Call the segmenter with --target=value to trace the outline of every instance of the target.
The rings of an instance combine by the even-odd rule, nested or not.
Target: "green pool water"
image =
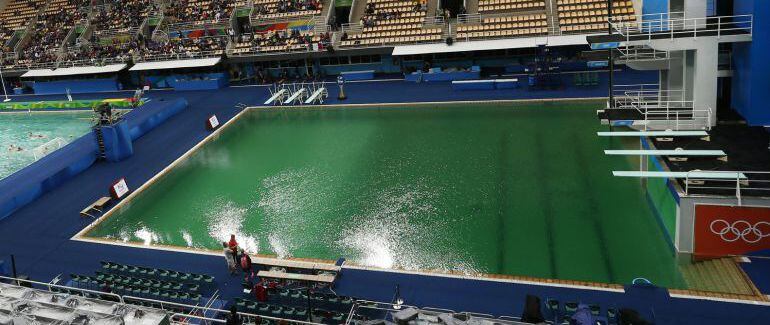
[[[16,171],[25,167],[36,160],[33,151],[36,147],[43,145],[56,138],[61,138],[64,142],[68,143],[90,131],[90,119],[92,114],[88,112],[58,112],[56,113],[0,113],[0,179],[7,177]],[[22,150],[16,150],[19,146]]]
[[[283,257],[335,259],[341,256],[354,263],[376,267],[516,275],[627,284],[639,276],[668,287],[685,287],[676,260],[646,202],[638,181],[611,177],[611,171],[633,168],[634,161],[604,155],[602,150],[622,145],[596,136],[595,132],[604,128],[596,120],[595,109],[602,104],[545,103],[541,104],[497,104],[424,106],[395,108],[251,111],[94,229],[87,235],[141,243],[221,249],[221,241],[235,233],[242,246],[252,253],[273,254]]]

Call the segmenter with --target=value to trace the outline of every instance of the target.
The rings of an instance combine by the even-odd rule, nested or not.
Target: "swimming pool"
[[[89,230],[88,237],[147,245],[169,245],[218,251],[232,232],[250,253],[331,260],[342,256],[355,265],[469,274],[497,274],[610,283],[627,283],[639,276],[669,288],[685,288],[675,256],[648,206],[638,182],[613,178],[610,171],[634,168],[634,160],[604,155],[602,150],[623,145],[615,139],[596,137],[595,132],[604,128],[596,121],[595,110],[601,103],[548,102],[535,104],[505,103],[326,109],[253,109],[150,186]]]
[[[0,113],[0,143],[2,147],[0,151],[0,179],[8,176],[18,170],[23,168],[36,160],[33,151],[36,147],[43,145],[57,138],[62,139],[66,144],[90,131],[91,112],[57,112],[55,113]]]

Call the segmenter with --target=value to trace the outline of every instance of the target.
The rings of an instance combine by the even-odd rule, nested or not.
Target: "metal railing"
[[[694,102],[690,101],[670,101],[666,102],[658,103],[654,109],[643,109],[644,123],[644,130],[690,130],[703,129],[710,130],[712,124],[713,110],[708,105],[703,109],[695,109],[691,108]]]
[[[176,315],[187,318],[204,319],[213,321],[218,320],[224,321],[224,319],[216,318],[212,318],[218,315],[223,315],[230,312],[227,310],[211,307],[210,303],[203,306],[172,302],[153,299],[112,293],[79,288],[11,277],[0,276],[0,279],[8,281],[20,286],[22,282],[43,287],[48,291],[52,291],[51,288],[65,289],[69,292],[81,292],[80,296],[88,297],[87,293],[95,297],[112,297],[117,300],[114,303],[126,305],[135,305],[130,302],[140,302],[157,304],[161,308],[157,308],[165,311],[171,315]],[[266,319],[282,324],[313,325],[324,325],[315,322],[281,318],[277,317],[266,316],[243,312],[238,312],[238,315],[247,320]],[[167,308],[172,306],[187,309],[190,313],[180,313],[168,310]],[[104,300],[99,298],[88,298],[91,299]],[[216,295],[216,294],[212,296],[212,301]],[[210,316],[206,316],[208,311]],[[183,323],[188,325],[188,322]]]
[[[670,53],[667,51],[660,51],[647,46],[626,46],[616,48],[620,55],[616,58],[616,62],[621,63],[636,62],[653,61],[666,60],[670,58]]]
[[[0,279],[10,281],[15,284],[21,286],[23,285],[20,283],[28,283],[31,285],[37,285],[45,287],[49,291],[51,291],[51,288],[66,289],[70,292],[74,290],[74,291],[83,293],[88,293],[97,296],[107,296],[117,298],[119,303],[125,304],[123,297],[117,294],[86,289],[84,289],[66,286],[54,284],[25,279],[21,279],[12,277],[0,276]],[[86,294],[81,294],[81,296],[86,297]]]
[[[264,56],[303,53],[312,53],[321,52],[322,49],[314,45],[318,43],[313,43],[309,47],[305,44],[300,44],[286,45],[286,49],[276,50],[270,50],[271,46],[251,46],[247,48],[240,48],[234,47],[227,52],[228,57]],[[248,51],[243,51],[245,49]]]
[[[225,48],[220,50],[204,51],[193,51],[181,53],[161,53],[138,55],[134,57],[136,62],[163,61],[174,60],[195,59],[206,58],[221,57],[225,52]]]
[[[493,315],[487,314],[463,311],[459,312],[444,308],[424,307],[421,308],[414,306],[403,304],[379,302],[374,301],[358,300],[354,304],[345,323],[347,325],[354,323],[356,318],[368,318],[379,317],[385,320],[392,321],[392,314],[408,308],[418,309],[421,314],[436,316],[440,314],[465,315],[469,321],[472,317],[480,324],[486,323],[490,324],[513,325],[522,324],[519,317],[511,316],[506,316],[494,317]]]
[[[661,35],[667,35],[671,39],[682,36],[683,37],[715,36],[720,37],[724,35],[745,34],[751,36],[753,28],[753,15],[744,15],[686,18],[683,16],[668,14],[656,14],[657,17],[649,17],[650,15],[640,15],[637,20],[629,21],[619,21],[609,20],[609,23],[616,32],[622,36],[626,37],[626,41],[637,40],[644,39],[651,40]],[[644,18],[648,16],[649,20]]]
[[[710,171],[694,170],[688,172],[685,181],[685,195],[716,193],[722,195],[729,193],[733,193],[738,201],[738,205],[742,205],[742,201],[748,191],[752,191],[751,196],[758,196],[762,197],[770,195],[770,171]],[[711,175],[714,177],[703,177]]]

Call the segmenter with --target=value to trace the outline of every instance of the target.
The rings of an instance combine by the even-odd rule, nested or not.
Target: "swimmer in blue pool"
[[[41,134],[34,134],[30,132],[29,131],[29,135],[28,133],[30,139],[41,139],[46,138],[46,136]]]

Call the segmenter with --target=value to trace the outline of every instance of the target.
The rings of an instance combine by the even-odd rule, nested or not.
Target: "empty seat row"
[[[180,281],[190,281],[209,284],[213,282],[214,277],[209,275],[203,274],[180,272],[172,270],[137,266],[106,261],[101,261],[102,270],[112,272],[121,272],[142,277],[157,277]]]
[[[457,32],[457,40],[470,39],[486,38],[505,37],[532,36],[543,35],[547,34],[548,30],[547,27],[542,27],[538,28],[513,29],[501,30],[490,31],[472,32]]]

